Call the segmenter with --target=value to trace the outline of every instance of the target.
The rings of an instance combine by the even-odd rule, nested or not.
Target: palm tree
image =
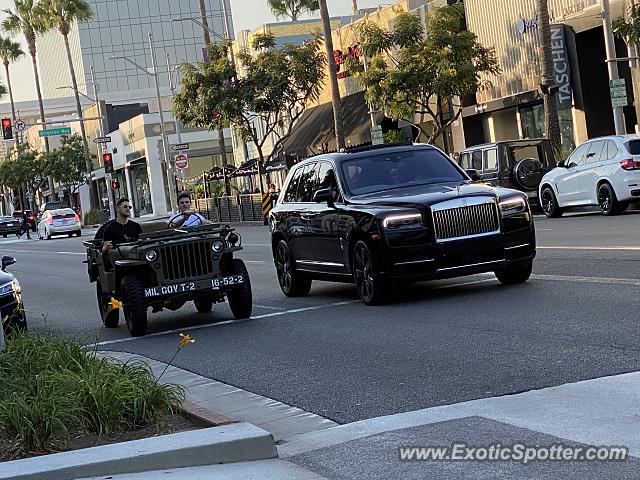
[[[352,0],[352,11],[353,15],[357,15],[358,11],[358,4],[357,0]]]
[[[16,118],[16,114],[14,101],[12,91],[9,68],[10,64],[15,62],[22,57],[24,53],[19,43],[13,41],[9,38],[0,37],[0,57],[4,65],[12,112],[12,119],[15,124]]]
[[[82,109],[79,96],[77,80],[71,54],[68,36],[73,25],[78,22],[85,22],[90,20],[94,17],[94,13],[88,3],[83,0],[41,0],[37,8],[47,30],[57,29],[63,37],[65,46],[72,85],[74,91],[76,104],[76,111],[78,118],[82,118]],[[80,121],[80,130],[84,148],[85,164],[88,172],[93,171],[93,166],[88,147],[84,122]],[[95,184],[89,181],[89,192],[91,209],[99,207],[97,190]]]
[[[540,45],[541,61],[541,81],[543,97],[545,121],[545,136],[550,139],[553,147],[556,152],[560,152],[561,148],[561,135],[558,114],[556,96],[555,92],[551,94],[550,87],[555,84],[551,43],[551,36],[548,6],[547,0],[536,0],[536,4],[538,13],[538,32]]]
[[[345,142],[343,121],[342,104],[337,79],[337,74],[335,60],[333,53],[334,52],[331,30],[331,25],[327,7],[326,0],[318,0],[319,6],[320,14],[323,25],[323,29],[328,62],[329,76],[332,97],[335,133],[338,151],[345,147]]]
[[[318,0],[267,0],[268,5],[276,17],[288,17],[293,21],[297,21],[302,14],[309,12],[317,11],[319,7]]]
[[[40,112],[40,118],[41,122],[45,123],[45,118],[36,54],[36,36],[44,32],[45,28],[38,9],[35,8],[34,0],[14,0],[14,9],[5,9],[4,12],[8,15],[2,23],[2,28],[11,34],[15,34],[22,33],[26,39],[29,53],[31,57]],[[49,153],[49,142],[45,136],[45,151]]]

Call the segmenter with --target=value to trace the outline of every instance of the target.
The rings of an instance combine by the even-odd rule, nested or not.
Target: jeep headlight
[[[384,217],[382,222],[384,229],[394,231],[419,228],[423,226],[422,217],[421,213],[417,212],[415,213],[395,214]]]
[[[223,244],[225,243],[220,240],[216,240],[212,242],[211,249],[216,253],[221,253],[224,249],[225,245]]]
[[[517,198],[506,199],[499,202],[499,206],[502,217],[525,212],[529,209],[528,208],[527,201],[523,198],[519,197]]]
[[[149,250],[145,253],[145,257],[148,262],[154,262],[158,257],[158,253],[154,250]]]

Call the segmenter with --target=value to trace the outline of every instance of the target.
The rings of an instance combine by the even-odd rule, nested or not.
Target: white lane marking
[[[284,309],[279,307],[275,307],[263,305],[254,304],[254,307],[271,310],[282,311],[286,309]]]
[[[289,310],[275,312],[261,315],[253,316],[248,320],[232,320],[213,323],[160,332],[147,335],[143,337],[125,338],[107,341],[98,343],[98,346],[115,344],[125,342],[149,338],[159,336],[198,330],[200,329],[235,323],[245,322],[251,320],[261,319],[286,315],[334,307],[347,305],[360,302],[360,300],[352,300],[350,301],[344,301]],[[88,345],[92,347],[94,345]]]
[[[537,280],[559,281],[576,282],[588,283],[611,284],[640,286],[640,279],[617,278],[601,277],[577,276],[547,275],[535,274],[530,277]]]
[[[54,252],[57,254],[76,255],[86,255],[86,253],[82,252],[69,252],[59,251],[61,252]]]
[[[242,243],[242,246],[246,246],[261,247],[271,247],[271,244],[256,244],[246,243]]]
[[[611,251],[640,251],[640,246],[621,246],[603,247],[595,246],[591,247],[577,246],[537,246],[536,249],[559,250],[578,250]]]
[[[261,260],[243,260],[245,264],[246,263],[252,263],[261,264],[266,263],[265,261]]]
[[[440,286],[433,288],[433,290],[444,289],[445,289],[464,286],[477,284],[497,281],[497,278],[493,277],[495,278],[489,279],[466,282]],[[491,275],[494,275],[492,272]]]

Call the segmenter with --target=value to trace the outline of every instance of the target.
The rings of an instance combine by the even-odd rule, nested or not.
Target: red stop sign
[[[188,164],[188,158],[186,154],[177,154],[175,158],[175,162],[176,168],[181,169],[183,169],[187,168]]]

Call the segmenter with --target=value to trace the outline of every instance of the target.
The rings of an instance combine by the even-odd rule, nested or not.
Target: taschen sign
[[[572,109],[572,93],[570,64],[567,46],[565,30],[565,25],[561,24],[554,24],[550,26],[551,30],[551,47],[553,63],[554,80],[559,89],[557,95],[558,110]]]

